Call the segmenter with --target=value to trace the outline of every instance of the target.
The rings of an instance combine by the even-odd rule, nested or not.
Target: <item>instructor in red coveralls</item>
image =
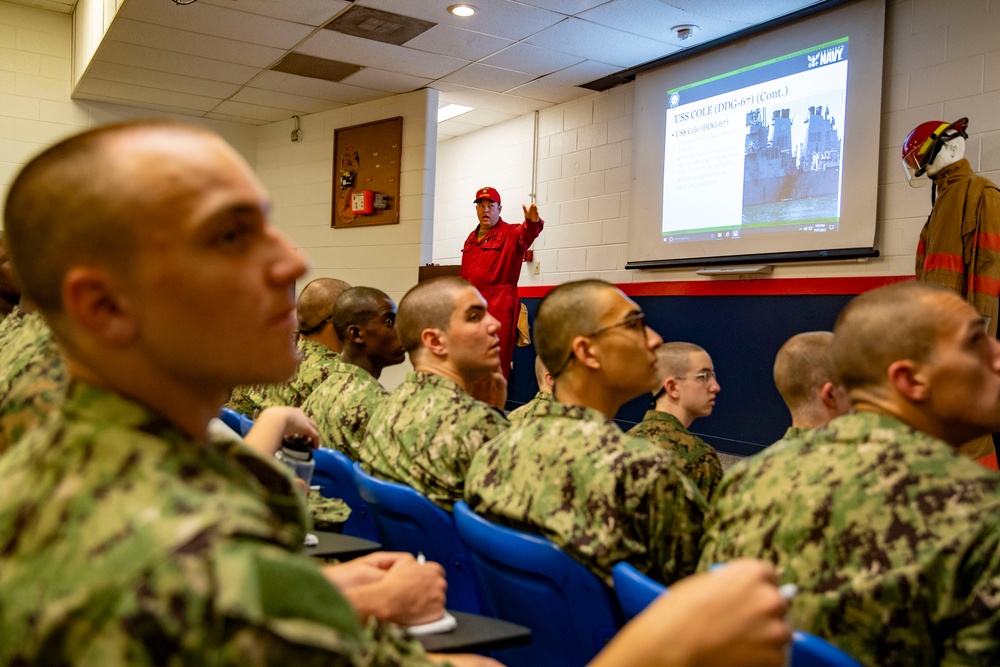
[[[523,223],[515,225],[507,223],[500,218],[501,199],[497,189],[485,187],[477,191],[474,199],[479,225],[468,237],[463,247],[460,276],[473,284],[487,301],[488,312],[500,322],[501,369],[505,378],[509,376],[516,337],[516,327],[520,305],[517,289],[521,265],[527,250],[543,229],[544,223],[539,217],[536,205],[522,206],[525,218]]]

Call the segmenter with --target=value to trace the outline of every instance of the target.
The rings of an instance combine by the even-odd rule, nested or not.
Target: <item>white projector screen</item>
[[[812,260],[874,255],[885,1],[859,0],[638,75],[636,86],[633,179],[627,269]]]

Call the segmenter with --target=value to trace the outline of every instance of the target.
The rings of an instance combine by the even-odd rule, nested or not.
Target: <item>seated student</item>
[[[405,295],[399,306],[396,330],[414,368],[402,383],[372,415],[361,449],[361,464],[373,475],[411,486],[448,511],[456,501],[462,499],[466,472],[471,459],[484,443],[506,429],[509,424],[500,411],[506,399],[506,383],[499,371],[499,322],[487,312],[485,300],[469,282],[457,277],[438,277],[418,284]]]
[[[402,614],[418,622],[443,604],[445,584],[436,565],[428,569],[411,556],[387,553],[350,566],[321,568],[300,552],[305,532],[304,506],[289,474],[243,445],[208,442],[207,426],[230,385],[279,381],[293,372],[297,361],[291,335],[295,322],[289,290],[306,265],[268,221],[269,200],[251,170],[232,148],[204,128],[165,121],[142,121],[92,130],[64,141],[33,159],[13,182],[3,214],[13,260],[24,291],[38,306],[63,347],[72,381],[59,411],[0,458],[4,492],[0,497],[0,664],[433,664],[420,648],[392,626],[373,622],[367,631],[335,584],[376,596],[357,606],[366,617],[387,600],[367,583],[402,583]]]
[[[48,417],[61,401],[66,388],[67,374],[59,346],[47,324],[28,298],[22,297],[20,302],[0,324],[0,455],[7,450]]]
[[[674,453],[680,468],[696,485],[705,497],[710,498],[722,477],[723,471],[718,454],[714,448],[688,430],[695,418],[710,416],[713,410],[715,399],[721,388],[717,380],[711,358],[702,347],[686,342],[671,342],[663,344],[657,351],[658,380],[653,396],[653,404],[641,422],[628,431],[628,435],[646,439]]]
[[[476,454],[466,477],[465,500],[474,511],[502,524],[545,535],[610,584],[613,565],[626,560],[648,575],[668,585],[692,571],[697,561],[703,513],[708,507],[704,498],[675,465],[673,456],[650,442],[625,435],[612,419],[623,404],[649,390],[656,378],[656,349],[663,341],[645,325],[642,310],[619,290],[604,281],[590,280],[559,285],[542,300],[536,318],[536,344],[545,366],[553,370],[555,401],[540,404],[534,414],[491,441]]]
[[[729,471],[716,493],[699,568],[738,557],[760,557],[776,563],[782,580],[799,586],[789,617],[796,627],[831,640],[865,665],[1000,665],[1000,476],[957,453],[958,446],[975,436],[1000,430],[1000,342],[987,335],[983,320],[962,298],[942,288],[907,281],[865,293],[850,301],[836,321],[832,345],[834,370],[847,392],[854,410],[796,438],[781,441]]]
[[[511,411],[507,416],[508,421],[512,424],[518,423],[534,413],[539,406],[544,404],[553,400],[552,393],[553,378],[541,360],[541,357],[536,355],[535,364],[535,374],[538,388],[538,392],[530,401]]]
[[[338,357],[342,348],[342,342],[336,333],[332,324],[334,304],[339,296],[350,287],[345,281],[328,278],[319,278],[308,283],[299,296],[296,305],[296,315],[298,322],[298,338],[297,349],[300,360],[295,374],[286,382],[263,385],[237,386],[231,394],[228,406],[236,411],[255,419],[262,409],[273,406],[287,406],[300,407],[316,387],[328,377],[329,367]]]
[[[773,369],[774,382],[792,416],[792,424],[782,439],[800,437],[808,430],[826,425],[832,419],[850,411],[851,406],[845,388],[835,379],[831,349],[833,340],[833,332],[816,331],[797,334],[788,339],[778,351]]]
[[[338,338],[343,341],[342,354],[328,367],[329,377],[317,387],[303,405],[303,411],[316,421],[323,446],[335,449],[355,460],[360,460],[360,445],[364,437],[371,413],[389,396],[378,380],[384,368],[402,363],[405,359],[405,352],[395,331],[396,305],[385,293],[371,287],[356,287],[347,290],[338,298],[334,309],[333,324]]]

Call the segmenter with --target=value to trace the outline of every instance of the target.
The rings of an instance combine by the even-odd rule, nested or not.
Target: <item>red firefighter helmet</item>
[[[920,124],[910,132],[903,144],[901,157],[903,167],[909,183],[912,187],[921,187],[926,184],[927,180],[922,178],[927,168],[933,161],[943,145],[959,136],[964,138],[968,137],[966,130],[968,122],[968,118],[963,117],[952,123],[941,121],[930,121]]]

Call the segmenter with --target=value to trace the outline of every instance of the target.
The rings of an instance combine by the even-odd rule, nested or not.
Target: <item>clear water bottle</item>
[[[294,435],[285,438],[280,449],[275,453],[275,458],[290,468],[297,477],[303,480],[306,486],[310,485],[315,467],[315,461],[313,457],[313,449],[311,440],[307,437],[299,435]]]

